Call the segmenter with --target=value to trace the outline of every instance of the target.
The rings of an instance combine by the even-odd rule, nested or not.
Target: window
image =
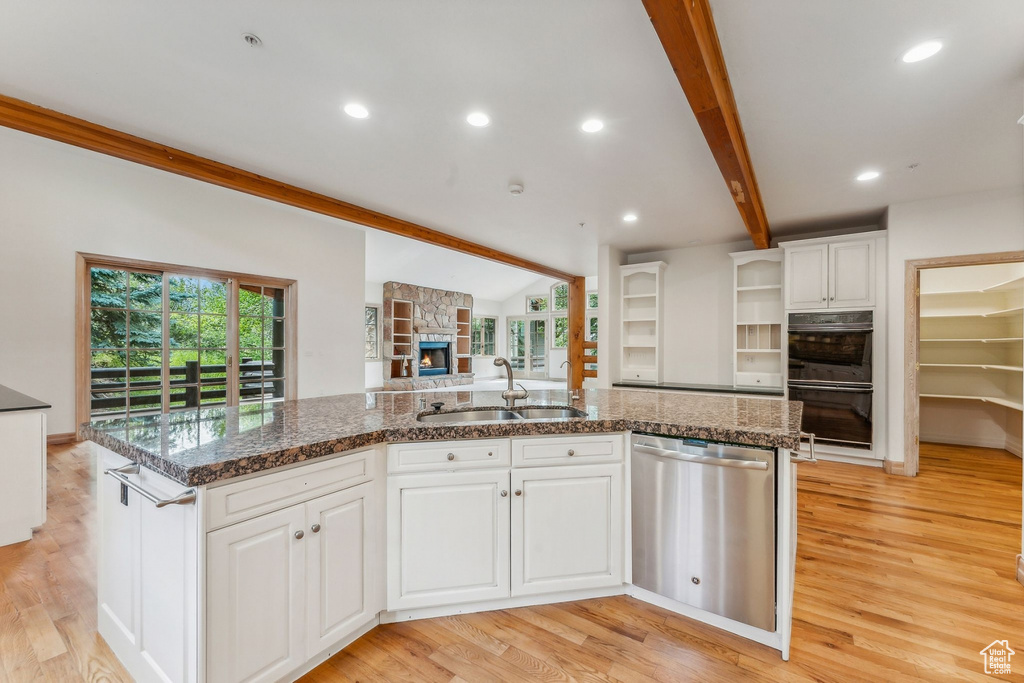
[[[364,308],[364,325],[365,329],[364,338],[365,360],[376,360],[380,359],[380,308],[377,306],[369,305]]]
[[[532,296],[527,298],[526,313],[535,313],[546,312],[548,309],[548,296]]]
[[[595,315],[588,318],[587,340],[593,342],[598,342],[598,319]]]
[[[593,291],[587,293],[587,309],[598,309],[598,293]]]
[[[89,340],[89,355],[79,360],[88,366],[88,384],[80,389],[79,417],[83,423],[91,416],[112,416],[162,412],[204,406],[275,402],[293,394],[294,376],[286,371],[295,366],[287,333],[293,328],[294,318],[286,307],[291,281],[266,279],[149,263],[142,267],[108,258],[82,256],[88,278],[78,285],[85,290],[88,309],[78,334]]]
[[[475,356],[496,356],[495,342],[496,336],[496,318],[490,317],[474,317],[472,321],[471,336],[471,354]]]
[[[553,325],[554,333],[551,340],[551,348],[555,349],[560,348],[567,348],[568,344],[568,320],[566,316],[555,316],[553,319]]]
[[[561,283],[552,287],[552,293],[551,293],[553,305],[551,310],[558,311],[568,311],[568,306],[569,292],[567,283]]]

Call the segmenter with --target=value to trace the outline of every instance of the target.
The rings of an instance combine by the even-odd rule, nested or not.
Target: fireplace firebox
[[[424,341],[419,344],[420,349],[419,368],[419,377],[450,374],[450,344],[446,342],[430,342]]]

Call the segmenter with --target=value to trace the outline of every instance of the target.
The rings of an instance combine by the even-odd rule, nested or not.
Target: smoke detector
[[[511,195],[516,196],[523,194],[524,190],[524,186],[521,184],[510,184],[508,190]]]
[[[251,47],[260,47],[262,44],[262,40],[256,35],[252,33],[244,33],[242,36],[244,41]]]

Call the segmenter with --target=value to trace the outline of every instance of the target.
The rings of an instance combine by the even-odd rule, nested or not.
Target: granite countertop
[[[8,412],[28,410],[38,410],[51,408],[51,405],[14,390],[0,384],[0,412]]]
[[[731,385],[682,383],[668,382],[658,382],[625,381],[614,383],[612,387],[644,389],[656,389],[710,393],[769,396],[778,397],[784,396],[784,391],[780,388],[754,387],[738,387]]]
[[[499,392],[456,392],[351,394],[274,403],[267,406],[252,405],[94,421],[83,426],[85,438],[189,486],[204,485],[255,472],[380,443],[557,434],[635,431],[770,447],[798,448],[803,403],[760,398],[590,389],[573,406],[586,412],[588,417],[558,420],[462,423],[423,423],[416,421],[420,396],[426,396],[428,402],[445,401],[444,410],[504,406]],[[567,404],[565,391],[535,391],[517,406]]]

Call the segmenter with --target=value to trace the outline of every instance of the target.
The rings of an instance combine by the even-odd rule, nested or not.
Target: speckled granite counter
[[[587,418],[476,423],[422,423],[417,420],[420,393],[351,394],[278,403],[262,408],[256,405],[97,421],[84,425],[84,437],[189,486],[201,485],[379,443],[514,436],[635,431],[773,447],[798,448],[802,406],[799,402],[728,396],[701,396],[655,392],[588,390],[572,405],[587,412]],[[450,392],[425,393],[428,402],[445,401],[444,410],[505,405],[498,392]],[[536,391],[518,406],[566,404],[565,391]]]

